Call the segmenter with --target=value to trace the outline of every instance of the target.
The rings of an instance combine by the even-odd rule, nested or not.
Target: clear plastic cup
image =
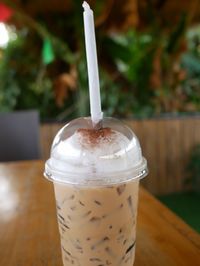
[[[126,126],[117,119],[109,118],[104,118],[102,124],[102,129],[98,130],[94,130],[92,126],[92,122],[90,118],[79,118],[72,121],[61,129],[56,136],[52,145],[50,158],[45,165],[45,177],[54,182],[54,186],[57,208],[57,213],[61,244],[63,263],[64,266],[72,265],[77,266],[116,265],[127,266],[132,266],[134,262],[136,241],[136,224],[138,200],[139,180],[148,174],[146,159],[142,155],[141,148],[138,140],[134,133]]]

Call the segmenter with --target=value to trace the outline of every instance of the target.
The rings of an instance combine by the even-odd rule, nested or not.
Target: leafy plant
[[[200,89],[199,91],[200,85],[200,33],[200,27],[198,26],[188,30],[187,34],[188,46],[188,51],[182,55],[181,63],[183,68],[187,70],[187,78],[184,80],[183,85],[183,90],[186,96],[187,100],[187,102],[186,107],[188,111],[191,111],[200,110]]]
[[[47,67],[43,64],[41,59],[36,59],[36,55],[40,53],[40,47],[38,46],[33,47],[31,43],[38,42],[42,42],[36,36],[32,36],[31,31],[23,29],[23,31],[18,31],[18,37],[15,41],[11,41],[3,52],[3,57],[0,63],[0,101],[1,111],[7,111],[25,109],[32,109],[34,108],[40,110],[41,118],[47,118],[54,117],[58,111],[55,104],[55,97],[53,89],[53,80],[47,72]]]
[[[185,37],[188,27],[186,14],[181,16],[179,22],[172,29],[164,30],[160,23],[156,23],[156,14],[148,12],[148,16],[152,14],[153,18],[148,28],[142,31],[131,28],[127,31],[119,32],[107,31],[106,24],[114,25],[108,20],[109,14],[113,17],[112,8],[103,13],[105,1],[95,1],[94,7],[97,11],[98,15],[96,32],[101,84],[102,104],[105,115],[125,117],[139,116],[144,117],[150,116],[155,113],[172,112],[200,111],[200,79],[199,72],[200,66],[199,43],[200,33],[197,29]],[[70,119],[76,116],[89,114],[89,104],[87,71],[83,30],[81,0],[74,1],[70,12],[66,13],[58,12],[49,17],[42,13],[33,18],[29,16],[9,0],[4,0],[4,2],[11,5],[16,11],[14,21],[18,25],[17,40],[10,42],[7,48],[1,51],[0,68],[0,111],[35,108],[39,109],[42,118]],[[113,6],[114,1],[109,1],[109,6]],[[120,21],[117,17],[117,26]],[[105,24],[101,22],[105,20]]]
[[[200,192],[200,144],[196,146],[195,146],[193,150],[192,151],[187,167],[187,177],[186,182],[191,185],[192,189],[197,192]]]

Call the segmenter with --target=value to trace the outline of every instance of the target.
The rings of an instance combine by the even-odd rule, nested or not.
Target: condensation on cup
[[[100,265],[104,266],[109,265],[118,266],[133,266],[135,257],[136,237],[136,225],[139,183],[140,179],[147,175],[147,164],[145,159],[142,155],[141,148],[138,139],[130,129],[117,119],[109,118],[104,118],[102,122],[102,128],[98,130],[94,130],[91,118],[79,118],[72,121],[61,129],[56,136],[52,145],[50,158],[45,165],[45,176],[53,182],[54,186],[57,209],[57,214],[61,243],[62,257],[64,266],[96,266]]]

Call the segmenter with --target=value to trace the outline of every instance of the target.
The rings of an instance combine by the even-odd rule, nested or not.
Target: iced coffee
[[[142,157],[141,150],[138,140],[131,130],[122,124],[117,120],[109,118],[105,118],[101,129],[95,130],[92,126],[91,118],[81,118],[73,121],[63,128],[57,135],[52,146],[51,156],[46,165],[45,173],[46,177],[54,182],[54,186],[57,209],[57,214],[61,243],[61,247],[64,266],[72,265],[77,266],[101,266],[111,265],[115,266],[122,265],[132,266],[134,262],[136,239],[136,225],[139,182],[140,178],[147,174],[146,160]]]

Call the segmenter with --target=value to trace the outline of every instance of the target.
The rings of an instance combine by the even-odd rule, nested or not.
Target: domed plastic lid
[[[57,134],[52,145],[50,158],[45,165],[45,176],[52,181],[70,184],[77,184],[85,186],[91,185],[93,186],[108,185],[144,177],[147,173],[147,164],[145,158],[142,157],[141,148],[138,140],[134,133],[130,129],[117,119],[109,118],[104,118],[102,124],[102,128],[98,130],[93,129],[91,118],[79,118],[72,121],[62,128]]]

